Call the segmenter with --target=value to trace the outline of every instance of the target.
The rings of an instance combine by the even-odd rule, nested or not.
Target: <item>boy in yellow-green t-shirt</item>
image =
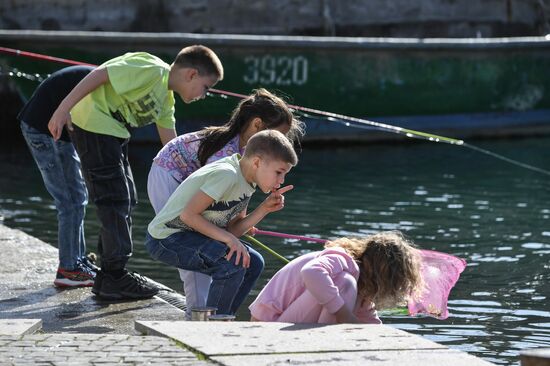
[[[152,55],[144,52],[128,53],[110,60],[96,68],[71,91],[55,111],[48,125],[54,139],[58,139],[65,125],[81,160],[82,170],[91,199],[97,207],[97,213],[101,224],[98,250],[101,260],[101,269],[96,278],[92,292],[100,297],[110,299],[139,299],[152,297],[158,292],[157,288],[135,273],[129,273],[125,268],[132,251],[131,228],[131,211],[136,202],[136,192],[128,157],[129,128],[145,126],[152,123],[156,124],[161,142],[165,144],[176,136],[174,112],[174,92],[178,93],[186,104],[203,98],[208,90],[223,78],[223,68],[219,59],[213,51],[203,46],[190,46],[181,50],[171,65]]]

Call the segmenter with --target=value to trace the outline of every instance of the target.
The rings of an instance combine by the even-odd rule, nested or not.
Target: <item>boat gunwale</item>
[[[22,42],[35,41],[65,44],[73,42],[84,43],[100,42],[104,44],[109,43],[133,43],[150,44],[155,47],[198,43],[208,46],[228,47],[232,46],[249,47],[265,47],[340,50],[345,49],[386,50],[451,50],[526,49],[540,49],[550,48],[550,35],[535,37],[479,38],[385,38],[363,37],[323,37],[301,36],[261,35],[220,34],[176,33],[122,32],[76,31],[9,30],[0,30],[0,41],[11,41]]]

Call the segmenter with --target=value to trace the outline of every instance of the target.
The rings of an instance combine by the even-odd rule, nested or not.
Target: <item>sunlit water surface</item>
[[[307,149],[300,156],[300,164],[288,174],[287,182],[296,188],[287,194],[285,209],[266,218],[259,227],[263,229],[327,238],[351,235],[365,235],[382,230],[402,230],[422,248],[444,251],[466,259],[468,266],[450,296],[450,317],[443,321],[425,317],[383,316],[384,322],[453,348],[468,352],[498,364],[518,364],[518,351],[538,347],[550,347],[550,200],[549,177],[516,167],[462,147],[429,143],[398,144],[398,143],[345,148]],[[56,243],[56,215],[52,200],[43,187],[40,176],[24,146],[0,148],[0,211],[6,225],[21,229],[52,244]],[[140,201],[134,213],[134,254],[128,267],[178,290],[182,288],[176,271],[152,260],[144,250],[143,241],[146,226],[153,215],[146,193],[146,177],[151,159],[157,147],[133,145],[130,150]],[[476,142],[480,147],[550,170],[550,138]],[[320,248],[319,244],[265,237],[258,238],[289,259]],[[249,304],[260,289],[282,264],[265,252],[266,268],[255,291],[250,295],[245,305]],[[89,250],[96,251],[97,227],[94,208],[90,205],[86,221],[86,234]],[[244,305],[238,314],[241,320],[248,319],[247,309]],[[258,192],[250,205],[254,208],[264,196]]]

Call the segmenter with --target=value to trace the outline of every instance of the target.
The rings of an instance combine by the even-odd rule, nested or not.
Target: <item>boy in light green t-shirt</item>
[[[65,125],[81,161],[82,171],[91,199],[97,207],[97,212],[101,225],[98,249],[101,260],[101,271],[97,274],[92,291],[100,297],[110,299],[140,299],[154,296],[159,289],[138,275],[128,272],[125,268],[132,251],[131,228],[131,211],[136,202],[136,192],[128,158],[129,128],[141,127],[155,122],[161,140],[164,145],[176,136],[174,112],[174,92],[178,93],[186,104],[204,98],[207,91],[223,78],[223,68],[220,61],[213,51],[203,46],[192,46],[182,49],[171,66],[153,55],[144,52],[128,53],[110,60],[96,68],[77,85],[61,103],[51,118],[48,127],[54,138],[58,139]]]
[[[284,207],[284,194],[294,186],[280,188],[286,175],[297,162],[297,157],[289,140],[281,133],[275,130],[266,130],[257,133],[249,139],[243,158],[236,154],[204,166],[196,171],[183,181],[170,197],[165,205],[148,226],[146,241],[146,248],[153,258],[181,269],[196,271],[210,275],[212,279],[206,305],[216,307],[219,314],[234,314],[254,285],[263,268],[263,257],[238,239],[271,212],[278,211]],[[265,193],[272,193],[251,214],[246,214],[249,200],[257,186]]]

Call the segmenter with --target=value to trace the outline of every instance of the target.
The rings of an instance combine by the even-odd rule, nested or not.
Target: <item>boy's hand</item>
[[[280,210],[284,207],[284,198],[283,194],[293,189],[293,185],[289,185],[281,188],[277,190],[273,189],[270,195],[266,198],[262,204],[264,210],[269,213],[274,212]]]
[[[58,108],[54,113],[51,118],[48,124],[48,128],[53,137],[56,141],[60,138],[63,131],[64,126],[67,125],[67,128],[71,131],[73,130],[71,117],[70,112],[63,111]]]
[[[230,249],[228,253],[225,258],[229,261],[234,253],[236,256],[235,265],[238,265],[242,258],[242,265],[244,268],[248,268],[250,264],[250,256],[246,247],[241,241],[234,237],[225,243]]]

